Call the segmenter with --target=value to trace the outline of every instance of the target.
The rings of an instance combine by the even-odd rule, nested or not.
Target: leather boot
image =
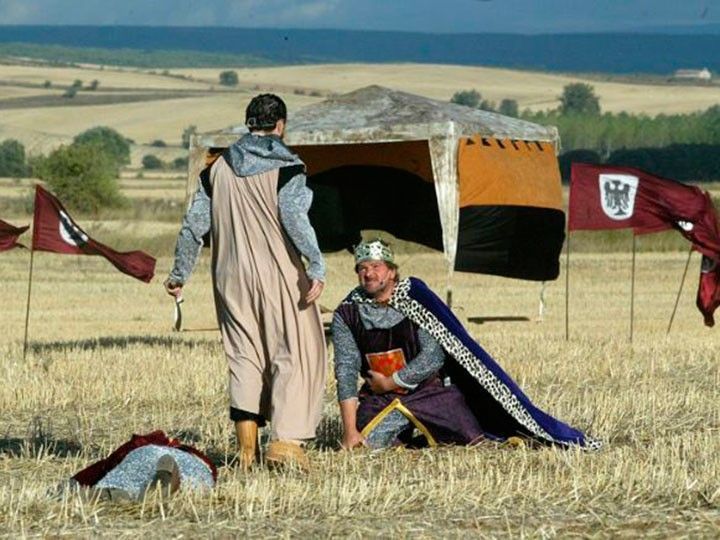
[[[237,458],[240,466],[243,471],[249,470],[256,460],[257,450],[258,426],[256,422],[252,420],[242,420],[235,422],[236,433],[238,444],[238,453]]]
[[[310,465],[309,460],[299,441],[281,440],[274,440],[269,445],[265,457],[268,467],[276,469],[294,468],[302,472],[308,472]]]

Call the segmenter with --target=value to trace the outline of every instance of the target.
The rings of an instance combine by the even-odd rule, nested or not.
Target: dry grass
[[[143,88],[164,89],[181,89],[202,90],[209,89],[211,84],[183,79],[169,77],[158,74],[152,74],[145,70],[133,68],[120,68],[110,67],[103,70],[96,66],[78,67],[29,66],[2,64],[0,68],[0,80],[14,83],[42,85],[48,79],[53,86],[69,86],[76,80],[82,80],[85,86],[94,80],[98,80],[100,89],[110,88],[127,89]]]
[[[703,326],[693,304],[693,278],[686,286],[672,335],[664,334],[684,262],[683,253],[639,255],[634,344],[627,343],[629,254],[579,255],[572,259],[571,341],[564,341],[564,276],[547,287],[547,310],[544,322],[469,323],[469,329],[541,406],[606,440],[606,449],[596,454],[549,449],[512,451],[494,447],[347,454],[335,451],[340,431],[331,377],[327,389],[323,424],[312,456],[314,469],[307,477],[258,470],[246,475],[222,466],[218,488],[210,494],[184,494],[166,504],[88,505],[73,497],[50,498],[47,491],[89,462],[104,455],[133,433],[159,428],[182,435],[223,463],[234,450],[231,426],[226,417],[225,366],[213,315],[206,253],[186,291],[186,333],[170,333],[171,305],[159,283],[171,260],[160,258],[156,281],[149,286],[115,273],[105,260],[36,253],[29,359],[21,359],[28,253],[18,251],[2,254],[0,368],[6,384],[0,387],[0,405],[6,425],[0,443],[0,527],[8,536],[52,534],[133,536],[144,533],[169,535],[332,536],[579,536],[717,536],[720,532],[720,472],[718,337]],[[535,316],[540,285],[485,276],[455,275],[455,295],[461,317]],[[441,256],[408,252],[399,257],[403,272],[423,277],[439,292],[445,283]],[[353,284],[348,254],[329,255],[329,285],[321,302],[333,307]]]
[[[517,99],[521,109],[543,110],[557,107],[564,85],[573,82],[587,82],[594,87],[604,111],[656,114],[663,113],[680,113],[706,109],[720,100],[720,87],[648,85],[595,81],[576,77],[538,72],[479,67],[417,64],[333,64],[264,68],[248,68],[237,70],[241,83],[247,85],[277,85],[284,88],[302,86],[324,92],[342,93],[371,84],[377,84],[443,100],[449,100],[455,91],[476,88],[485,98],[498,102],[505,98]],[[220,69],[187,69],[178,71],[209,82],[217,79]]]
[[[549,449],[512,451],[494,447],[347,454],[335,451],[340,432],[331,376],[326,390],[324,419],[313,455],[313,470],[308,477],[257,470],[247,475],[221,466],[219,486],[210,494],[182,494],[168,504],[86,505],[74,497],[54,498],[47,494],[56,484],[126,440],[131,433],[161,428],[207,450],[221,465],[235,448],[227,415],[226,372],[214,318],[206,253],[186,291],[186,333],[170,333],[172,304],[159,285],[168,269],[183,196],[182,180],[122,178],[123,191],[135,202],[130,211],[98,221],[79,220],[92,235],[122,250],[140,246],[160,256],[156,281],[149,286],[115,272],[104,259],[36,253],[28,360],[21,359],[29,253],[19,250],[0,254],[0,377],[0,409],[4,425],[0,440],[0,535],[9,536],[231,536],[446,536],[717,537],[720,533],[720,439],[718,333],[703,327],[694,299],[699,261],[694,257],[671,336],[664,335],[686,257],[667,240],[641,244],[670,252],[640,252],[637,262],[635,340],[628,344],[630,244],[616,237],[601,241],[579,238],[571,269],[571,340],[564,340],[564,273],[546,289],[547,308],[543,322],[536,322],[540,284],[468,274],[454,276],[456,310],[471,331],[541,407],[607,441],[606,449],[596,454]],[[185,125],[195,124],[202,130],[220,128],[237,120],[249,94],[240,94],[116,106],[4,111],[0,123],[0,139],[12,136],[30,142],[33,149],[50,147],[93,125],[108,124],[140,142],[178,140]],[[304,82],[330,91],[342,91],[385,79],[382,83],[445,99],[458,88],[477,87],[489,98],[514,97],[539,106],[559,94],[563,78],[488,70],[430,66],[319,66],[245,71],[240,78],[279,84]],[[405,275],[418,275],[441,293],[446,283],[441,256],[402,249],[398,259]],[[329,282],[321,303],[333,308],[354,283],[348,254],[329,255]],[[708,89],[662,87],[663,101],[652,101],[653,88],[639,87],[648,106],[702,108]],[[27,224],[22,182],[0,180],[1,218]],[[108,80],[83,72],[58,70],[57,79]],[[41,72],[15,71],[13,76],[56,81],[44,67]],[[159,77],[135,74],[130,86],[160,84]],[[479,323],[479,318],[520,316],[529,321]],[[314,99],[290,95],[291,109]]]

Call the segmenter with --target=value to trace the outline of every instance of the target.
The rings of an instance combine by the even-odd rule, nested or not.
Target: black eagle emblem
[[[615,216],[626,216],[629,209],[630,203],[630,185],[617,180],[605,181],[604,187],[605,201],[605,206],[613,212]]]

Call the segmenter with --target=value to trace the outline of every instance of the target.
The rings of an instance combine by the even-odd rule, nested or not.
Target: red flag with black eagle
[[[67,254],[92,255],[99,255],[104,257],[120,271],[145,282],[150,282],[154,274],[156,259],[141,251],[118,252],[92,239],[74,222],[58,199],[39,185],[36,187],[32,245],[33,250]]]
[[[697,187],[655,176],[636,168],[585,164],[572,164],[571,176],[568,225],[569,230],[588,230],[632,228],[635,235],[675,229],[693,244],[693,249],[701,253],[703,257],[697,299],[697,305],[704,317],[706,326],[714,326],[713,312],[720,304],[720,274],[717,267],[720,260],[720,229],[715,209],[709,194]]]
[[[0,252],[12,249],[16,247],[25,247],[17,241],[19,236],[28,230],[29,226],[16,227],[0,219]]]

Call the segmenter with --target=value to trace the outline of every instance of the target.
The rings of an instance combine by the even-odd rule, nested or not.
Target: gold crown
[[[394,258],[393,253],[388,244],[380,239],[378,239],[368,242],[362,242],[354,248],[355,264],[366,261],[382,261],[394,264]]]

